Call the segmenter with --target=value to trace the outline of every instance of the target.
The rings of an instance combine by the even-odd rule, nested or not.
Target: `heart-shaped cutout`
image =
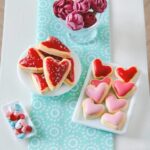
[[[101,80],[95,79],[91,80],[90,84],[91,84],[97,87],[98,85],[102,83],[106,83],[110,86],[111,86],[112,80],[110,77],[106,77]]]
[[[119,98],[124,98],[129,96],[132,95],[133,92],[135,91],[136,87],[134,83],[130,82],[126,83],[122,81],[118,80],[115,80],[113,84],[113,88],[116,94]]]
[[[70,52],[69,48],[62,43],[59,39],[53,36],[52,36],[47,39],[47,40],[40,43],[39,44],[37,47],[39,49],[44,52],[48,53],[48,54],[64,58],[66,58],[70,57]]]
[[[99,117],[104,113],[105,109],[104,105],[100,104],[95,104],[93,100],[89,98],[88,98],[84,100],[82,104],[83,108],[83,113],[85,118],[88,119],[86,118],[90,119],[93,119]]]
[[[110,113],[114,113],[118,111],[125,110],[126,109],[128,104],[126,99],[117,99],[114,95],[110,95],[106,98],[105,103],[106,101],[106,106],[108,110]]]
[[[48,90],[49,89],[46,81],[45,78],[44,74],[40,74],[34,73],[33,75],[32,73],[32,78],[36,88],[37,88],[40,93],[46,93]]]
[[[52,91],[57,88],[60,87],[66,78],[70,70],[71,64],[69,60],[65,59],[63,59],[63,60],[59,62],[53,58],[51,57],[46,57],[44,60],[43,64],[44,70],[44,72],[45,78],[49,87]]]
[[[97,79],[103,78],[110,75],[111,73],[112,75],[112,71],[113,71],[111,66],[105,65],[104,65],[100,59],[95,59],[92,63],[92,69],[94,78],[99,78]]]
[[[134,66],[131,67],[127,69],[122,68],[124,67],[120,67],[116,68],[116,69],[115,73],[118,78],[125,82],[129,82],[129,81],[133,80],[133,79],[136,75],[138,72],[137,68]]]
[[[43,71],[43,60],[44,56],[36,49],[34,48],[30,48],[28,51],[27,56],[26,56],[19,61],[19,64],[20,68],[27,70],[34,73],[42,73]]]
[[[92,99],[93,99],[95,103],[102,103],[102,102],[104,99],[109,90],[109,87],[107,83],[102,83],[100,84],[96,87],[92,85],[91,84],[86,87],[86,91],[85,91],[87,96]]]
[[[125,114],[123,112],[119,111],[120,112],[116,112],[115,114],[104,113],[102,117],[101,118],[101,123],[105,126],[109,128],[116,129],[117,130],[122,128],[125,122]]]

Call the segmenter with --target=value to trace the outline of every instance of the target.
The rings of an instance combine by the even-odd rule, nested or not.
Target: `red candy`
[[[25,119],[25,115],[24,114],[20,114],[18,115],[19,119]]]
[[[10,112],[9,119],[12,121],[17,121],[19,119],[18,115],[15,115],[13,111],[11,114]]]
[[[25,127],[25,133],[31,133],[32,131],[32,127],[28,125]]]
[[[83,17],[84,23],[84,27],[87,28],[95,24],[97,21],[95,14],[96,13],[90,12],[88,12],[82,15]]]

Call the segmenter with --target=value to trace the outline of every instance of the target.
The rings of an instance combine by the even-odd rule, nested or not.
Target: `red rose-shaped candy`
[[[86,28],[87,28],[95,24],[97,20],[95,14],[96,13],[90,12],[86,12],[88,13],[83,14],[84,26]]]
[[[74,10],[82,13],[86,13],[90,8],[90,0],[75,0],[74,3],[74,7],[73,5]]]
[[[71,0],[58,0],[54,2],[53,7],[54,14],[58,17],[63,19],[64,20],[65,20],[67,15],[73,11],[73,1]]]
[[[70,13],[66,18],[66,23],[68,27],[69,28],[73,30],[79,30],[83,28],[84,27],[84,23],[82,15],[77,12],[73,11],[75,12]]]
[[[106,9],[107,5],[107,1],[105,0],[91,0],[91,8],[95,11],[101,13]]]

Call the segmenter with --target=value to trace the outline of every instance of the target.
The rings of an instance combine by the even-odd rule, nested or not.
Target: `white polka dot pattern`
[[[63,26],[54,15],[52,12],[52,5],[54,0],[38,0],[38,5],[37,28],[37,42],[44,40],[50,35],[56,36],[63,42],[73,51],[79,55],[82,65],[83,72],[80,80],[78,84],[69,92],[61,96],[57,97],[44,97],[36,95],[33,95],[32,107],[31,116],[34,123],[37,129],[37,135],[29,140],[29,150],[113,150],[113,135],[110,133],[86,127],[72,122],[71,120],[72,114],[80,93],[87,71],[90,63],[94,58],[99,57],[104,61],[110,61],[110,47],[109,16],[109,7],[101,17],[98,36],[96,40],[93,43],[85,45],[79,45],[74,43],[69,39]]]

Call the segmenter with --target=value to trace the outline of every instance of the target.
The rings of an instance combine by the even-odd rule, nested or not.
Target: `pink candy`
[[[105,0],[91,0],[91,8],[95,11],[101,13],[106,9],[107,5],[107,1]]]
[[[71,13],[67,16],[66,21],[67,26],[73,30],[79,30],[83,28],[84,27],[84,23],[82,15],[80,15],[77,11],[76,13],[75,11]]]
[[[53,7],[54,14],[58,17],[64,20],[66,19],[67,15],[73,11],[73,1],[71,0],[58,0],[54,2]]]
[[[83,13],[89,12],[88,11],[90,8],[90,1],[88,0],[75,0],[74,5],[74,7],[73,7],[75,11]]]

